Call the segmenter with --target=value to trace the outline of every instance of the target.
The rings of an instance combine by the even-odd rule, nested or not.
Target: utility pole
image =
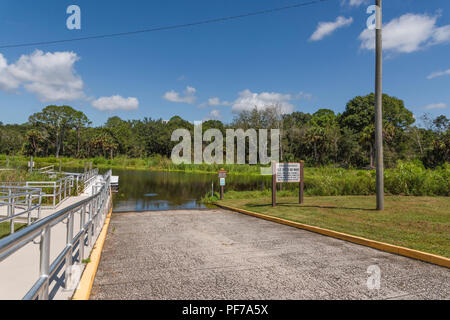
[[[384,210],[384,185],[383,140],[382,111],[382,33],[382,0],[376,0],[376,53],[376,72],[375,95],[375,134],[376,156],[376,196],[377,210]]]

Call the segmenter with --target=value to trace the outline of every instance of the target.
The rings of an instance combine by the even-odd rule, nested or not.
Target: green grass
[[[52,157],[43,158],[37,157],[33,158],[37,168],[55,164],[55,168],[59,167],[59,161],[60,159],[63,167],[72,167],[83,168],[85,163],[92,162],[94,168],[109,169],[126,169],[141,170],[164,171],[203,173],[217,172],[219,169],[224,168],[231,174],[243,174],[247,175],[251,174],[260,175],[260,165],[231,165],[225,164],[219,165],[215,164],[211,165],[207,164],[174,164],[169,158],[158,155],[142,158],[130,158],[123,156],[118,156],[113,159],[109,159],[102,157],[98,157],[86,159],[79,159],[62,157],[58,158]],[[21,156],[9,157],[10,167],[26,167],[30,158]],[[0,167],[6,167],[6,155],[0,155]]]
[[[2,222],[4,223],[0,223],[0,239],[1,239],[9,235],[10,233],[10,222]],[[21,229],[26,226],[26,224],[20,223],[14,223],[14,226],[15,232]]]
[[[0,171],[0,182],[5,182],[28,181],[46,181],[55,180],[50,178],[48,174],[43,174],[35,171],[30,173],[29,170],[22,168],[18,168],[20,169],[4,170]]]
[[[299,205],[297,197],[282,197],[278,194],[278,201],[276,209],[271,206],[271,195],[267,192],[227,192],[224,200],[218,202],[231,206],[310,225],[325,228],[358,236],[443,256],[450,258],[450,197],[421,197],[387,196],[385,200],[385,210],[381,212],[375,210],[375,196],[343,196],[305,197],[305,204]]]
[[[147,158],[129,158],[122,156],[111,159],[99,157],[91,159],[56,158],[52,157],[46,158],[34,158],[37,168],[52,165],[59,166],[59,160],[63,161],[62,166],[67,168],[74,167],[83,168],[86,162],[92,162],[94,167],[101,168],[144,170],[157,171],[168,171],[192,173],[216,173],[222,167],[226,169],[230,175],[260,175],[260,165],[253,165],[181,164],[177,165],[164,156],[155,155]],[[426,169],[419,161],[413,162],[398,161],[397,168],[385,169],[385,193],[393,195],[436,196],[450,196],[450,164],[448,163],[434,169]],[[336,168],[332,166],[325,166],[319,168],[305,167],[305,178],[304,182],[306,195],[328,196],[339,195],[375,195],[375,170],[350,169]],[[29,157],[10,157],[10,166],[17,168],[26,166]],[[6,156],[0,154],[0,167],[4,167],[6,163]],[[286,185],[285,189],[293,191],[294,185]]]

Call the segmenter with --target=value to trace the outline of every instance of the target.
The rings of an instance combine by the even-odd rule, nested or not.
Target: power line
[[[238,19],[253,16],[268,14],[276,12],[308,6],[323,2],[330,1],[332,0],[314,0],[310,1],[287,6],[269,9],[232,16],[211,19],[189,23],[176,25],[159,27],[148,29],[139,30],[127,32],[98,35],[67,39],[48,41],[29,43],[13,44],[0,46],[0,49],[33,46],[56,44],[69,42],[116,37],[145,33],[167,30],[171,30],[206,24],[214,23]]]

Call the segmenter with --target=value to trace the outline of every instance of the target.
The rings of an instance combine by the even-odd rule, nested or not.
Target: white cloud
[[[427,78],[428,79],[433,79],[437,77],[448,75],[450,75],[450,69],[448,69],[448,70],[436,72],[430,74]]]
[[[37,95],[40,100],[44,102],[51,101],[68,101],[80,99],[85,97],[83,90],[83,80],[75,73],[74,64],[80,59],[75,52],[46,52],[38,50],[29,55],[22,55],[14,64],[9,64],[0,52],[0,90],[8,93],[14,92],[22,86],[29,92]]]
[[[204,107],[209,106],[213,107],[224,106],[231,106],[232,104],[231,102],[227,101],[223,101],[221,100],[217,97],[211,97],[213,98],[209,98],[208,101],[205,102],[199,105],[199,107]]]
[[[208,115],[208,116],[204,118],[204,121],[213,120],[218,120],[222,118],[221,114],[219,110],[212,110]]]
[[[257,93],[253,93],[248,89],[239,93],[238,99],[233,102],[232,107],[232,112],[239,112],[247,110],[251,110],[256,107],[258,110],[262,110],[270,106],[279,105],[282,113],[290,113],[294,110],[294,106],[288,102],[295,99],[289,94],[271,93],[267,92]]]
[[[448,42],[450,41],[450,25],[446,25],[446,26],[436,28],[434,31],[433,36],[433,40],[431,43],[432,45],[436,44]]]
[[[422,49],[426,47],[443,43],[450,41],[450,25],[439,27],[436,26],[438,16],[431,16],[424,14],[414,14],[408,13],[392,20],[387,24],[383,26],[383,50],[401,53],[410,53]],[[371,50],[375,49],[375,30],[366,29],[360,34],[359,38],[361,41],[361,48]]]
[[[295,99],[297,99],[312,100],[313,99],[313,95],[309,93],[306,93],[302,91],[298,93],[295,97]]]
[[[348,3],[348,5],[353,6],[359,6],[365,3],[368,3],[368,0],[349,0]]]
[[[443,103],[438,103],[436,104],[430,104],[424,107],[425,110],[433,110],[446,109],[448,107],[447,104]]]
[[[179,95],[181,94],[173,90],[166,92],[163,98],[167,100],[172,102],[183,103],[194,104],[196,99],[195,95],[196,91],[196,89],[192,87],[188,86],[184,92],[184,95]]]
[[[92,102],[92,106],[97,109],[101,111],[109,111],[122,110],[129,111],[138,109],[139,105],[139,102],[137,98],[132,97],[126,98],[122,98],[124,97],[117,95],[109,97],[102,97]]]
[[[316,30],[312,35],[310,38],[311,41],[318,41],[331,34],[336,30],[343,27],[350,25],[353,21],[353,17],[347,18],[340,16],[338,16],[335,22],[319,22],[318,26]]]
[[[219,98],[215,97],[216,98],[210,98],[208,101],[208,105],[213,106],[219,106],[221,104]]]

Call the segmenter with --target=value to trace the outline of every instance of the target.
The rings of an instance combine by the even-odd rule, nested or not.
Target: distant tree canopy
[[[373,93],[366,96],[360,96],[356,97],[347,103],[346,109],[340,116],[340,123],[356,132],[360,132],[370,125],[374,124],[375,118],[375,97]],[[403,128],[412,124],[415,122],[412,112],[405,108],[403,101],[397,98],[388,96],[387,94],[383,94],[383,121],[387,122],[396,127]]]
[[[120,155],[131,157],[144,157],[158,154],[169,157],[176,142],[171,141],[172,132],[176,129],[183,128],[188,130],[193,138],[194,125],[178,116],[174,116],[168,122],[161,119],[124,120],[116,116],[110,117],[103,126],[93,127],[85,114],[69,106],[59,106],[51,105],[30,116],[28,123],[20,125],[5,125],[0,122],[0,153],[12,155],[19,154],[41,156],[67,156],[80,158],[101,156],[110,158]],[[337,115],[332,109],[320,108],[314,114],[299,112],[283,114],[279,105],[267,106],[263,109],[254,108],[237,114],[231,123],[225,124],[218,120],[211,120],[203,122],[203,132],[211,128],[219,129],[224,135],[226,129],[273,128],[279,129],[281,133],[281,159],[285,161],[304,160],[310,165],[318,165],[333,164],[339,166],[370,167],[374,165],[374,93],[356,97],[348,102],[343,113]],[[385,150],[385,161],[387,166],[394,166],[397,160],[421,160],[427,167],[434,167],[450,161],[450,121],[443,115],[431,120],[428,115],[423,117],[424,128],[416,126],[412,112],[407,109],[402,100],[385,94],[383,98],[383,134]]]

